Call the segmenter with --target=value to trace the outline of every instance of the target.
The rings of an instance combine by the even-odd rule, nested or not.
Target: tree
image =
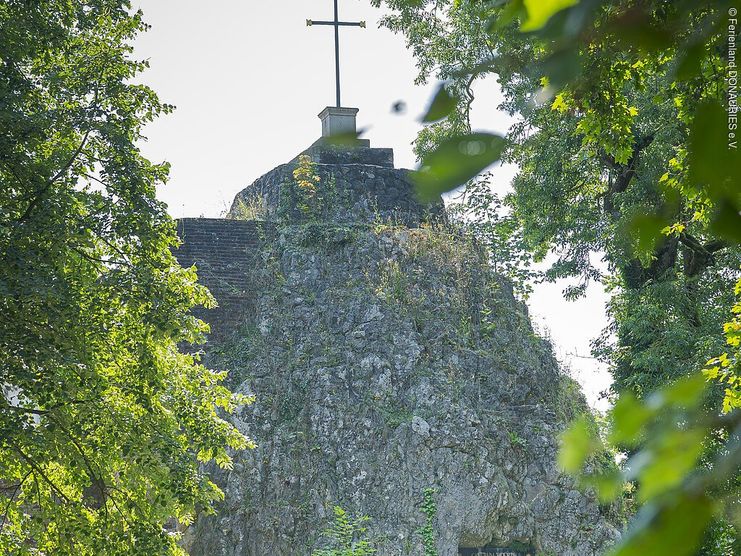
[[[737,8],[734,2],[541,1],[517,0],[503,2],[387,0],[394,12],[384,22],[392,29],[404,33],[419,62],[422,81],[432,75],[447,81],[430,106],[435,122],[418,139],[422,161],[418,179],[421,188],[439,192],[457,187],[500,158],[520,165],[512,194],[506,200],[519,224],[528,250],[540,257],[553,250],[560,257],[547,274],[551,278],[573,277],[578,281],[566,293],[573,296],[583,292],[589,280],[602,280],[611,290],[611,326],[596,343],[594,351],[612,365],[616,391],[623,393],[612,415],[612,439],[629,454],[624,477],[639,482],[645,509],[616,553],[693,554],[712,516],[738,519],[739,415],[733,410],[738,398],[736,321],[728,321],[741,259],[741,190],[738,186],[739,158],[734,139],[735,111],[732,83],[735,55],[728,42]],[[508,135],[505,151],[496,135],[471,132],[468,115],[473,98],[472,83],[489,74],[495,74],[506,96],[502,107],[521,118]],[[567,437],[576,472],[595,446],[578,426]],[[704,375],[725,385],[707,390],[693,378],[711,357],[724,351],[724,327],[730,352],[711,360]],[[622,477],[589,478],[606,495],[614,495]],[[699,517],[687,528],[676,511],[695,507]],[[591,264],[591,254],[602,253],[609,268],[607,277]],[[718,554],[732,549],[706,538],[704,553]],[[675,390],[651,393],[666,383],[679,379]],[[720,417],[720,397],[729,413]],[[665,469],[663,483],[654,470]]]
[[[197,355],[182,352],[177,347],[202,341],[206,326],[188,313],[195,304],[213,305],[209,292],[197,284],[194,270],[180,268],[171,251],[178,243],[173,222],[155,196],[155,186],[167,178],[168,165],[148,162],[137,148],[143,125],[173,108],[160,102],[154,92],[134,80],[147,64],[131,60],[131,40],[147,26],[126,0],[37,1],[8,0],[0,4],[0,385],[0,554],[180,554],[172,519],[186,524],[196,510],[208,511],[222,493],[202,472],[200,462],[215,460],[221,466],[231,465],[227,448],[242,449],[251,443],[219,415],[244,401],[221,385],[225,375],[200,365]]]

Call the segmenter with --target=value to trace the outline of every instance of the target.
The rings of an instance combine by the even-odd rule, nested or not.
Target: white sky
[[[219,217],[227,209],[236,193],[266,172],[291,159],[321,136],[321,126],[317,115],[326,105],[334,105],[334,48],[332,27],[306,27],[306,19],[332,19],[333,0],[209,0],[138,0],[152,29],[137,40],[135,57],[150,60],[151,67],[140,79],[158,92],[162,100],[177,106],[175,113],[160,118],[147,127],[143,153],[153,161],[168,160],[172,165],[169,183],[158,190],[174,217],[193,216]],[[406,50],[403,38],[377,26],[382,12],[371,7],[369,0],[340,0],[340,19],[347,21],[366,20],[367,28],[341,28],[342,105],[359,107],[358,128],[366,128],[372,146],[394,148],[396,167],[414,167],[411,143],[420,127],[418,121],[436,85],[414,86],[416,71],[411,53]],[[589,356],[589,341],[603,329],[605,295],[600,286],[593,286],[585,299],[572,303],[561,299],[562,284],[538,284],[528,304],[536,327],[552,339],[558,357],[582,385],[591,405],[604,410],[606,404],[597,401],[598,393],[609,385],[609,374],[593,360],[579,356]],[[478,84],[472,122],[476,128],[505,132],[510,122],[507,115],[497,110],[499,92],[494,81]],[[509,186],[515,167],[495,167],[495,182],[504,189]],[[406,102],[406,114],[392,114],[391,106],[399,100]]]

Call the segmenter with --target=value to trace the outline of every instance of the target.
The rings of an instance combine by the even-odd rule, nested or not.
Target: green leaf
[[[729,141],[733,140],[729,135],[727,115],[722,106],[716,102],[704,102],[698,107],[691,126],[689,159],[690,177],[696,188],[706,190],[710,198],[716,200],[727,198],[737,198],[739,193],[738,182],[738,173],[739,162],[738,149],[729,148]]]
[[[457,104],[457,100],[450,95],[445,84],[441,84],[432,100],[427,112],[421,121],[424,123],[432,123],[440,120],[448,116],[455,108]]]
[[[616,445],[630,447],[638,444],[643,429],[650,419],[655,415],[655,411],[649,408],[638,400],[632,393],[626,392],[621,395],[611,412],[612,422],[612,428],[609,435],[610,442]]]
[[[705,54],[705,45],[702,43],[697,43],[690,46],[683,52],[676,70],[676,77],[678,81],[687,81],[700,74],[702,59]]]
[[[666,430],[651,445],[636,456],[645,460],[638,470],[637,477],[630,477],[639,479],[638,499],[642,502],[646,502],[678,486],[695,466],[703,450],[704,431],[696,429],[690,430]]]
[[[364,145],[363,141],[359,137],[366,132],[366,129],[361,129],[354,132],[345,132],[331,135],[323,139],[327,145],[335,147],[355,147]]]
[[[637,255],[650,255],[656,247],[659,241],[663,237],[662,230],[670,223],[664,216],[653,213],[646,213],[636,215],[630,220],[629,227],[631,234],[637,238]]]
[[[543,75],[547,76],[548,81],[552,88],[558,90],[578,77],[581,72],[581,61],[579,53],[577,49],[572,47],[568,47],[556,50],[542,61],[538,66],[538,72]]]
[[[678,405],[687,409],[695,407],[702,401],[703,394],[708,386],[705,377],[700,373],[694,373],[692,376],[679,380],[667,388],[659,394],[663,399],[665,404]]]
[[[737,243],[741,241],[741,189],[738,185],[738,177],[741,172],[741,159],[737,146],[738,130],[729,128],[728,115],[719,103],[707,101],[699,106],[692,122],[690,137],[689,166],[691,183],[696,191],[703,191],[716,204],[712,222],[712,230],[724,239]]]
[[[655,25],[651,14],[640,8],[626,9],[623,14],[614,19],[608,26],[611,40],[621,47],[631,49],[637,47],[645,51],[652,52],[665,49],[671,46],[674,36],[666,29]]]
[[[607,503],[618,497],[623,489],[624,481],[621,473],[616,468],[609,471],[584,477],[580,482],[583,486],[594,489],[601,503]]]
[[[524,0],[524,4],[529,18],[521,26],[521,31],[534,31],[543,27],[553,15],[565,9],[578,4],[578,0]]]
[[[492,16],[487,23],[486,29],[488,33],[491,33],[506,26],[514,21],[517,17],[524,19],[528,16],[524,6],[523,0],[511,0],[506,2],[503,8],[496,16]]]
[[[571,474],[575,474],[579,472],[587,459],[599,446],[599,442],[592,425],[587,417],[582,416],[571,424],[560,436],[561,442],[561,448],[559,452],[558,461],[560,468],[566,472]]]
[[[662,505],[650,504],[643,506],[633,521],[627,533],[608,555],[612,556],[690,556],[694,555],[707,525],[713,514],[713,503],[705,496],[694,497],[683,493],[679,498],[666,500]]]
[[[418,193],[421,199],[425,201],[433,201],[441,194],[452,190],[464,184],[501,158],[506,143],[504,138],[496,134],[480,133],[473,133],[467,135],[451,138],[444,141],[431,153],[423,159],[420,169],[412,174],[412,178],[416,184]]]
[[[741,243],[741,214],[737,205],[735,205],[731,199],[723,199],[718,204],[718,206],[713,216],[711,226],[712,230],[724,239],[737,243]]]

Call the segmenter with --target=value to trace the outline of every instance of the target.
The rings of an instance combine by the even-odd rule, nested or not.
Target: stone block
[[[318,116],[322,123],[322,137],[329,137],[339,135],[353,134],[356,133],[356,116],[359,110],[358,108],[336,107],[326,107]]]

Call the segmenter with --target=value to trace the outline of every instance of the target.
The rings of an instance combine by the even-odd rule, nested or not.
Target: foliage
[[[716,381],[724,386],[723,412],[728,413],[735,410],[741,409],[741,354],[739,350],[741,342],[741,279],[736,284],[735,290],[737,297],[737,301],[732,310],[734,315],[734,319],[724,324],[724,331],[726,335],[726,342],[730,350],[708,361],[707,366],[703,373],[708,379]]]
[[[697,374],[640,400],[630,394],[622,395],[611,411],[608,438],[610,444],[632,454],[623,465],[621,472],[610,468],[595,468],[587,463],[602,450],[602,442],[595,430],[582,421],[575,422],[563,435],[564,445],[560,455],[560,463],[565,470],[578,476],[583,485],[594,488],[604,503],[621,495],[624,483],[638,485],[637,496],[642,506],[620,543],[611,553],[616,556],[647,554],[658,555],[694,555],[713,519],[719,513],[733,521],[738,501],[738,492],[734,487],[741,458],[741,443],[738,411],[722,418],[702,410],[703,378]],[[715,538],[713,547],[705,546],[702,553],[732,554],[738,548],[734,536],[726,525],[721,539]],[[708,463],[702,461],[708,454],[706,443],[713,440],[724,445]],[[716,519],[716,527],[724,522]]]
[[[331,526],[325,533],[331,540],[332,548],[312,551],[312,556],[369,556],[375,554],[376,550],[372,547],[372,543],[364,538],[367,531],[366,523],[371,519],[367,516],[353,517],[339,506],[334,506],[334,520]]]
[[[634,400],[634,410],[660,403],[662,409],[638,426],[651,432],[630,448],[631,462],[663,462],[673,482],[666,484],[653,471],[636,483],[644,508],[616,553],[693,553],[712,517],[739,518],[730,502],[738,496],[738,484],[732,481],[739,466],[735,410],[718,422],[720,391],[692,379],[711,357],[705,375],[724,382],[726,410],[733,410],[737,371],[736,318],[725,324],[741,262],[741,189],[737,186],[741,165],[736,145],[735,56],[736,3],[725,1],[634,2],[617,0],[545,1],[514,0],[503,2],[386,0],[393,11],[384,24],[404,34],[418,61],[421,82],[433,75],[443,80],[446,94],[457,101],[431,103],[436,112],[416,142],[422,169],[420,184],[437,192],[454,189],[495,160],[496,156],[472,159],[466,147],[472,142],[469,117],[475,81],[495,74],[506,97],[501,107],[520,118],[508,134],[502,160],[518,164],[519,172],[505,201],[522,234],[524,247],[538,259],[553,251],[558,258],[545,277],[577,279],[565,295],[581,296],[590,280],[601,280],[610,290],[610,326],[594,344],[595,353],[611,364],[619,399]],[[688,413],[663,385],[677,379],[692,390],[696,404]],[[569,446],[591,447],[578,423],[567,437]],[[725,554],[718,543],[702,541],[704,554]],[[689,508],[696,508],[700,517],[691,523],[682,517]],[[613,414],[613,429],[618,432],[626,424]],[[722,356],[724,327],[728,348]],[[672,459],[679,451],[686,459]]]
[[[315,216],[317,209],[316,205],[317,189],[317,184],[321,181],[314,168],[314,164],[308,155],[300,155],[296,169],[293,171],[293,175],[298,193],[298,201],[297,205],[302,214],[306,216]]]
[[[494,271],[510,280],[516,293],[526,297],[532,290],[532,282],[540,275],[531,268],[532,257],[527,248],[518,222],[506,209],[500,196],[495,190],[491,182],[491,174],[485,173],[467,183],[461,195],[447,207],[447,215],[452,227],[470,235],[484,250]]]
[[[107,0],[26,2],[10,0],[0,5],[0,238],[0,554],[149,555],[183,553],[176,543],[173,518],[186,525],[197,511],[209,511],[222,492],[202,473],[200,462],[214,461],[224,468],[232,464],[226,448],[244,449],[250,442],[220,416],[243,401],[221,385],[225,374],[202,367],[195,355],[181,352],[177,347],[201,341],[208,327],[189,314],[195,304],[214,305],[209,293],[197,283],[194,269],[181,269],[171,251],[178,243],[174,224],[155,197],[155,186],[166,179],[168,166],[147,161],[137,147],[143,125],[172,107],[161,103],[153,91],[134,80],[147,64],[130,59],[132,39],[147,26],[127,1]]]
[[[302,154],[298,158],[297,163],[293,171],[293,180],[283,184],[280,190],[280,197],[278,211],[279,222],[315,222],[321,220],[329,220],[335,214],[343,208],[344,201],[337,193],[334,176],[323,177],[318,174],[316,164],[309,155]]]
[[[512,445],[518,447],[526,447],[526,440],[519,435],[516,431],[509,431],[508,435]]]
[[[422,539],[424,550],[424,556],[438,556],[434,528],[434,522],[437,512],[437,505],[435,499],[436,489],[432,488],[426,488],[423,493],[423,500],[421,509],[426,517],[425,523],[418,531]]]
[[[258,196],[252,196],[245,198],[239,194],[235,199],[234,205],[228,213],[228,218],[239,220],[266,220],[269,216],[264,199]]]

